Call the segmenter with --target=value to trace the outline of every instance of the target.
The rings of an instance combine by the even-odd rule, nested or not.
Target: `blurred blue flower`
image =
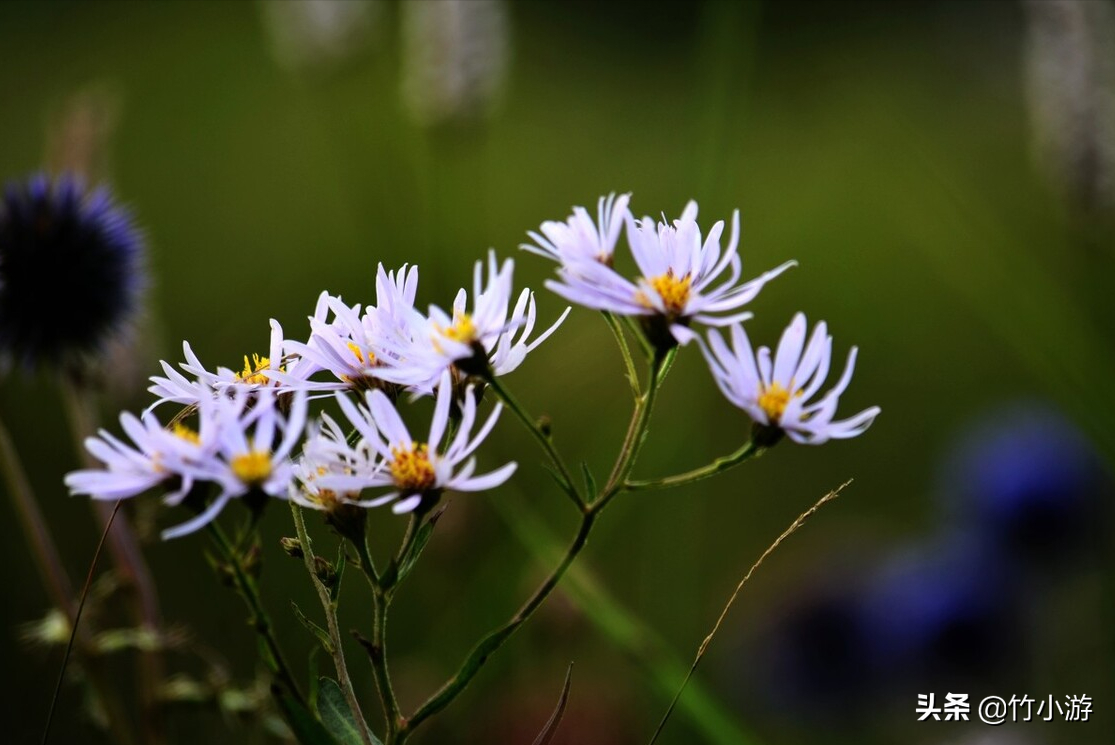
[[[959,523],[1010,559],[1029,566],[1054,564],[1098,546],[1098,532],[1103,525],[1101,509],[1108,486],[1096,455],[1084,435],[1063,416],[1049,406],[1033,403],[1018,403],[983,418],[961,440],[955,452],[947,459],[944,478],[944,495]]]
[[[22,183],[9,183],[0,202],[0,368],[15,362],[31,370],[44,365],[73,363],[102,351],[109,340],[123,330],[136,309],[143,284],[142,259],[144,243],[128,212],[116,205],[105,187],[88,192],[78,178],[64,174],[52,180],[41,173]]]
[[[928,544],[894,555],[866,585],[863,600],[872,658],[887,689],[896,695],[907,696],[918,690],[975,690],[1001,680],[1011,681],[1011,675],[1026,664],[1025,621],[1021,612],[1019,579],[1009,563],[1003,562],[998,553],[965,535],[948,534]]]

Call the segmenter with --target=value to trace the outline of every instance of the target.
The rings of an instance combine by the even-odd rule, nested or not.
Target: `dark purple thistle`
[[[143,239],[126,210],[115,204],[106,186],[88,192],[77,177],[65,174],[52,179],[39,173],[23,183],[9,183],[0,202],[0,368],[13,362],[31,370],[44,366],[74,363],[101,353],[108,341],[121,332],[136,310],[143,285]]]

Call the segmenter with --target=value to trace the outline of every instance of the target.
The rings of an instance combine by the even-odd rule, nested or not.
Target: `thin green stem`
[[[355,719],[361,740],[366,745],[372,745],[368,728],[347,668],[336,611],[337,607],[328,590],[316,576],[315,569],[315,557],[301,508],[291,499],[290,505],[297,536],[301,545],[304,563],[314,586],[327,621],[327,629],[332,645],[331,653],[339,686]]]
[[[667,488],[685,485],[709,478],[759,456],[767,449],[759,445],[753,440],[749,440],[733,453],[716,459],[708,465],[675,475],[656,479],[625,481],[624,490],[632,491]]]
[[[600,511],[623,489],[628,476],[635,464],[648,430],[650,419],[664,371],[668,370],[676,354],[676,347],[662,353],[656,353],[652,358],[648,373],[648,379],[644,393],[637,400],[622,447],[607,482],[588,509],[595,513]]]
[[[396,735],[387,741],[387,745],[401,745],[419,724],[448,706],[465,688],[492,654],[502,646],[551,594],[586,544],[598,514],[623,487],[645,439],[658,388],[665,370],[669,368],[676,354],[676,348],[651,355],[646,390],[637,398],[629,427],[607,483],[591,503],[584,500],[573,486],[572,478],[549,438],[524,411],[494,375],[487,376],[487,381],[497,395],[514,411],[544,448],[558,472],[565,480],[566,491],[573,498],[581,512],[580,526],[562,559],[511,619],[485,636],[471,651],[454,676],[402,723]],[[629,369],[634,370],[633,360]]]
[[[377,590],[380,585],[380,578],[378,573],[367,540],[366,535],[363,541],[352,541],[360,560],[362,572],[364,574],[373,590]]]
[[[633,395],[637,397],[641,395],[640,387],[638,376],[626,337],[620,324],[613,313],[604,310],[602,315],[612,332],[620,349],[625,365],[626,373]]]
[[[306,701],[285,659],[277,639],[274,635],[270,620],[263,606],[257,585],[245,570],[241,556],[235,553],[230,542],[218,525],[211,521],[207,526],[207,530],[221,555],[233,572],[233,577],[236,587],[251,613],[250,623],[267,648],[270,659],[265,660],[275,675],[295,698],[305,707]]]
[[[420,707],[403,725],[399,731],[396,742],[401,745],[420,723],[448,706],[464,689],[483,665],[489,656],[501,647],[547,598],[555,588],[586,543],[596,518],[595,512],[584,512],[578,531],[561,561],[510,620],[484,637],[471,651],[457,673]]]
[[[405,726],[391,681],[387,660],[386,637],[387,612],[390,604],[391,592],[382,590],[374,591],[373,622],[373,633],[371,644],[367,649],[383,707],[386,726],[385,741],[387,745],[394,745],[398,740],[398,734]]]
[[[560,484],[563,490],[576,505],[578,509],[583,511],[586,507],[586,501],[580,494],[571,473],[553,443],[551,438],[522,407],[503,384],[498,377],[490,372],[485,376],[485,380],[494,392],[525,426],[546,453],[558,475]]]
[[[404,535],[396,554],[390,562],[377,583],[383,591],[390,594],[399,580],[398,572],[403,562],[411,549],[417,535],[417,531],[420,521],[418,516],[411,512]]]

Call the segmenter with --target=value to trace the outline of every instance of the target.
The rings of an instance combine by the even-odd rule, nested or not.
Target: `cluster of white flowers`
[[[816,403],[808,403],[826,381],[833,345],[824,323],[818,325],[803,355],[806,326],[805,316],[797,314],[782,336],[773,365],[766,346],[754,354],[742,323],[752,315],[740,308],[755,298],[764,285],[797,262],[789,261],[748,281],[740,281],[742,270],[739,255],[739,212],[733,213],[727,248],[722,250],[723,221],[715,223],[704,238],[697,223],[698,205],[691,201],[674,223],[635,218],[628,208],[629,195],[599,199],[597,224],[581,206],[564,223],[551,221],[541,225],[541,233],[529,233],[536,243],[522,248],[558,261],[558,278],[545,284],[558,295],[585,306],[641,319],[653,343],[668,345],[697,341],[723,394],[761,426],[801,443],[818,444],[834,438],[851,438],[866,430],[881,410],[873,406],[846,420],[834,421],[838,399],[851,380],[857,351],[853,347],[840,382]],[[632,281],[615,270],[615,249],[624,226],[630,251],[640,275]],[[690,327],[695,322],[717,327],[729,327],[736,351],[730,351],[717,331],[709,330],[707,343]]]
[[[198,516],[162,534],[168,538],[192,532],[210,522],[231,499],[251,494],[293,499],[303,505],[328,511],[341,504],[369,507],[390,503],[398,514],[434,504],[444,490],[479,491],[503,484],[515,469],[514,462],[479,477],[472,455],[497,423],[499,406],[473,437],[477,398],[469,377],[510,373],[562,323],[569,308],[543,333],[533,336],[537,315],[533,292],[524,288],[512,308],[513,261],[498,262],[494,253],[476,265],[470,305],[468,290],[460,290],[449,313],[433,305],[425,315],[415,307],[419,271],[406,265],[396,272],[378,267],[375,305],[348,305],[340,298],[323,292],[310,319],[308,340],[286,339],[279,322],[272,320],[269,356],[245,358],[242,372],[223,367],[208,371],[187,343],[182,344],[186,361],[176,369],[165,361],[149,389],[157,399],[139,418],[125,413],[120,420],[131,446],[105,431],[87,441],[87,448],[105,467],[71,473],[65,481],[72,491],[101,499],[123,499],[160,485],[171,485],[166,503],[181,504],[199,482],[215,483],[220,490],[210,502],[201,501]],[[393,402],[404,391],[415,397],[436,394],[436,406],[427,441],[412,440]],[[357,441],[351,445],[342,426],[325,411],[307,424],[307,401],[314,397],[334,397]],[[197,419],[197,428],[185,427],[177,416],[171,428],[160,424],[153,411],[165,403],[176,403]],[[454,406],[458,415],[455,436],[441,447]],[[364,490],[381,488],[391,491],[365,499]],[[302,454],[293,462],[290,455],[300,441]]]
[[[349,305],[339,297],[322,292],[310,321],[309,339],[286,339],[282,327],[272,319],[268,357],[244,358],[244,368],[207,370],[186,342],[180,369],[162,361],[163,375],[150,378],[156,401],[139,418],[125,412],[119,421],[131,445],[102,430],[86,447],[105,467],[72,473],[65,479],[72,492],[113,500],[133,497],[161,484],[168,504],[186,503],[199,514],[164,534],[164,538],[184,535],[206,525],[234,497],[276,497],[326,511],[341,505],[368,507],[391,504],[394,513],[429,510],[445,490],[480,491],[499,486],[515,472],[515,462],[478,476],[473,455],[499,419],[499,405],[474,435],[479,384],[511,372],[564,321],[569,308],[543,333],[533,336],[537,313],[533,292],[523,289],[512,307],[513,260],[498,261],[493,251],[476,264],[471,292],[461,288],[448,311],[432,305],[425,314],[416,308],[418,269],[409,265],[394,271],[377,268],[375,305]],[[880,411],[875,406],[841,422],[834,419],[837,402],[854,372],[855,349],[837,386],[812,404],[828,373],[832,343],[822,322],[805,345],[806,321],[800,314],[787,328],[773,361],[767,347],[754,354],[741,323],[752,315],[742,309],[767,282],[795,264],[791,261],[748,281],[741,281],[738,213],[733,215],[727,249],[720,246],[725,223],[717,222],[703,238],[692,201],[673,224],[632,217],[627,195],[600,199],[596,221],[580,206],[565,222],[546,222],[524,248],[558,262],[558,278],[545,284],[559,296],[591,308],[639,318],[651,344],[660,350],[697,340],[724,395],[768,432],[813,444],[863,433]],[[435,408],[425,442],[412,437],[394,403],[405,392],[411,398],[435,395]],[[631,281],[615,270],[615,249],[624,231],[639,275]],[[309,399],[335,400],[343,421],[324,413],[308,418]],[[168,427],[160,423],[153,410],[169,402],[184,407]],[[705,342],[692,325],[729,326],[733,349],[713,329]],[[198,484],[216,484],[215,498],[196,497]]]

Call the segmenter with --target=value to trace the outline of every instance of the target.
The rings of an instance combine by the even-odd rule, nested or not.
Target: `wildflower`
[[[165,504],[176,506],[184,501],[198,482],[213,482],[220,488],[218,496],[194,518],[161,534],[165,540],[193,532],[213,520],[230,499],[251,494],[285,497],[292,469],[286,456],[302,433],[306,411],[305,395],[295,394],[288,418],[278,412],[275,393],[259,394],[242,387],[230,395],[199,400],[197,431],[177,423],[165,429],[149,410],[140,418],[125,413],[120,423],[133,443],[131,447],[104,431],[86,440],[86,447],[106,468],[75,471],[64,479],[73,494],[86,494],[95,499],[114,500],[132,497],[160,484],[178,486],[164,497]]]
[[[695,321],[715,326],[726,326],[749,318],[752,314],[738,310],[755,297],[767,282],[796,263],[787,262],[753,280],[738,284],[742,271],[738,254],[739,212],[733,214],[731,233],[727,249],[722,252],[720,242],[724,226],[723,221],[717,222],[703,239],[696,221],[698,207],[692,200],[674,224],[656,223],[649,217],[638,220],[626,215],[628,244],[642,276],[632,283],[604,262],[592,261],[564,261],[558,271],[560,279],[545,282],[548,288],[564,298],[590,308],[643,318],[649,339],[661,348],[690,342],[696,334],[687,327]]]
[[[303,433],[306,417],[306,395],[302,392],[295,392],[288,417],[280,413],[276,395],[270,387],[254,392],[245,388],[233,389],[232,395],[200,401],[199,416],[203,426],[210,419],[216,423],[212,456],[186,469],[195,479],[216,483],[220,492],[199,515],[185,523],[163,532],[163,539],[178,537],[196,531],[213,519],[232,498],[250,497],[249,507],[257,510],[262,502],[256,501],[268,496],[286,499],[293,472],[288,455]]]
[[[144,281],[142,269],[143,241],[128,212],[116,204],[105,186],[89,192],[75,176],[64,175],[52,180],[41,174],[22,184],[10,184],[0,201],[0,366],[14,361],[32,369],[42,364],[71,363],[103,352],[108,342],[121,333],[135,313]]]
[[[851,380],[857,353],[855,346],[851,349],[844,372],[836,386],[815,402],[811,402],[824,383],[829,370],[832,342],[824,322],[819,323],[803,352],[807,328],[805,315],[798,313],[783,334],[772,364],[770,349],[762,346],[756,356],[741,325],[731,327],[733,349],[729,349],[718,332],[709,332],[709,346],[701,345],[716,382],[729,401],[746,412],[760,428],[762,437],[776,437],[783,432],[797,443],[820,444],[829,440],[855,437],[865,431],[880,412],[879,407],[871,407],[846,420],[833,421],[839,398]]]
[[[461,289],[454,300],[451,315],[436,306],[430,306],[428,318],[411,320],[400,325],[401,331],[383,348],[393,361],[378,372],[381,377],[410,387],[421,394],[432,391],[446,370],[467,376],[483,374],[490,369],[496,375],[506,374],[517,368],[529,353],[550,336],[565,319],[568,309],[544,332],[528,343],[527,338],[533,329],[536,316],[534,294],[526,288],[521,292],[509,319],[508,314],[512,290],[513,260],[507,259],[500,266],[493,251],[489,254],[486,283],[483,260],[475,263],[472,308],[470,312],[468,291]]]
[[[191,490],[194,480],[194,469],[214,451],[212,430],[208,425],[199,432],[179,424],[167,429],[151,413],[146,411],[141,418],[125,411],[120,416],[120,425],[132,444],[128,444],[101,428],[97,436],[85,439],[86,448],[105,468],[74,471],[65,477],[65,484],[73,494],[85,494],[97,500],[116,500],[130,498],[161,484],[169,484],[178,479],[178,487],[167,496],[167,500],[175,503]]]
[[[598,202],[598,218],[595,224],[585,207],[575,207],[573,214],[564,222],[548,221],[541,224],[541,234],[532,231],[527,233],[537,245],[521,244],[522,249],[553,259],[564,265],[582,262],[598,262],[607,266],[613,266],[615,247],[626,220],[630,215],[628,208],[630,194],[619,195],[611,194],[606,198],[601,196]]]
[[[501,409],[499,404],[474,437],[472,429],[476,419],[476,400],[470,389],[465,395],[457,433],[442,451],[441,441],[448,428],[453,392],[452,375],[445,370],[438,385],[435,410],[426,441],[414,440],[391,402],[382,391],[374,390],[367,394],[367,407],[355,405],[346,397],[338,394],[337,399],[348,420],[379,456],[379,465],[373,473],[345,475],[323,475],[317,479],[318,487],[347,491],[355,491],[375,487],[391,487],[390,493],[360,503],[370,507],[394,502],[393,511],[400,514],[431,507],[445,490],[480,491],[500,486],[518,467],[512,462],[484,475],[474,476],[476,464],[472,454],[490,433],[498,419]]]
[[[319,419],[308,426],[308,432],[302,450],[302,457],[294,464],[294,473],[302,488],[291,494],[294,501],[303,506],[318,510],[331,511],[343,504],[359,504],[359,490],[336,490],[320,486],[319,479],[324,476],[370,476],[375,474],[379,466],[377,453],[364,439],[353,445],[348,444],[346,435],[336,421],[326,413],[322,413]]]
[[[149,391],[158,397],[151,410],[163,403],[172,402],[187,406],[197,406],[202,399],[228,392],[229,388],[242,387],[252,390],[268,387],[290,386],[296,380],[307,377],[312,370],[307,360],[294,357],[285,358],[283,351],[283,330],[278,322],[272,318],[268,355],[262,357],[258,354],[244,355],[242,368],[237,370],[219,365],[214,373],[206,369],[187,342],[183,341],[183,353],[186,361],[178,366],[194,379],[188,378],[176,370],[167,361],[159,361],[165,376],[152,376]]]
[[[322,292],[314,315],[310,317],[311,335],[306,343],[288,339],[285,349],[333,375],[332,381],[308,381],[304,375],[296,383],[301,388],[314,391],[363,390],[384,386],[386,382],[383,371],[399,362],[398,353],[393,351],[406,346],[414,336],[414,329],[423,324],[422,316],[413,308],[418,279],[417,266],[404,266],[397,272],[387,272],[381,263],[377,269],[376,289],[376,305],[361,310],[360,304],[349,306],[340,298]],[[273,377],[285,380],[281,374]]]

